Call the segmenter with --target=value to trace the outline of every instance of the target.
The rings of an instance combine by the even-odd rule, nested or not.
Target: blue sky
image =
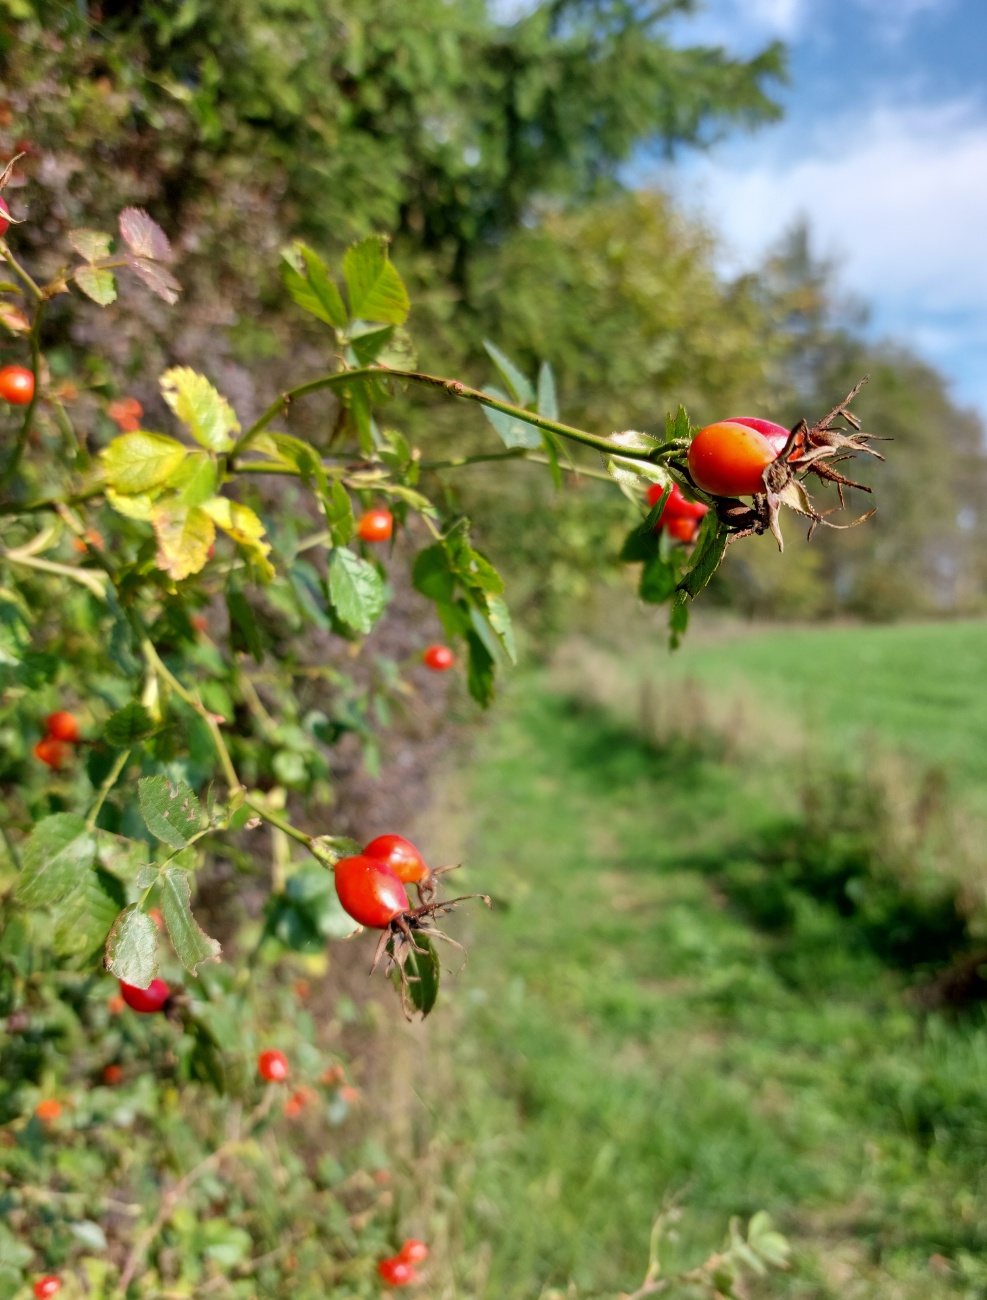
[[[842,287],[870,305],[872,333],[899,338],[934,363],[950,378],[955,398],[987,415],[987,0],[708,0],[698,16],[677,22],[676,38],[683,43],[717,42],[736,52],[751,52],[776,36],[789,46],[793,82],[780,93],[786,112],[784,122],[749,135],[733,135],[704,154],[689,154],[659,175],[691,207],[698,209],[724,240],[724,267],[733,270],[753,264],[798,215],[808,215],[818,253],[836,258]]]

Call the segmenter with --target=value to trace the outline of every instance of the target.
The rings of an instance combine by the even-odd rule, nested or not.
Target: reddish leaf
[[[119,216],[119,224],[122,237],[128,246],[135,255],[157,261],[171,261],[173,257],[169,241],[163,230],[154,222],[144,210],[130,207],[123,210]]]
[[[130,267],[151,291],[168,303],[173,305],[177,300],[182,287],[168,270],[156,262],[140,257],[133,257],[130,262]]]

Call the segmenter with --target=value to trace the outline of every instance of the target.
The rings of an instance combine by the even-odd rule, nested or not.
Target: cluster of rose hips
[[[655,530],[659,531],[664,528],[670,536],[683,543],[690,544],[695,541],[703,517],[708,513],[709,507],[687,499],[677,484],[673,485],[655,526]],[[654,506],[660,501],[664,489],[657,483],[649,488],[647,496],[649,505]]]
[[[67,765],[73,754],[72,746],[80,742],[81,736],[79,725],[74,715],[66,711],[56,711],[46,718],[46,734],[38,741],[33,750],[35,757],[53,769],[58,770]]]
[[[349,916],[361,926],[382,931],[371,969],[372,973],[386,956],[386,971],[397,971],[401,978],[402,1000],[406,1015],[410,1016],[406,994],[408,984],[418,979],[407,970],[413,954],[425,955],[430,950],[421,946],[419,939],[439,938],[456,946],[461,946],[434,925],[434,918],[453,909],[468,898],[478,897],[491,906],[487,895],[470,895],[446,901],[435,901],[438,878],[457,865],[432,869],[427,866],[420,852],[410,841],[398,835],[388,834],[375,838],[359,854],[340,859],[334,866],[335,887],[340,904]],[[410,905],[406,884],[414,884],[420,901],[416,908]]]
[[[383,1259],[378,1263],[378,1274],[385,1283],[392,1287],[401,1287],[417,1283],[421,1279],[415,1268],[415,1264],[420,1264],[427,1258],[429,1251],[426,1243],[415,1239],[408,1239],[404,1243],[400,1251],[397,1255]]]

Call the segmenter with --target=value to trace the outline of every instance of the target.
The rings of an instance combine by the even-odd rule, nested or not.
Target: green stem
[[[41,511],[56,511],[62,506],[73,506],[84,503],[103,494],[106,489],[105,483],[100,482],[67,497],[46,497],[27,502],[12,502],[0,503],[0,516],[9,515],[19,515]]]
[[[311,848],[313,837],[299,830],[285,819],[268,809],[262,801],[251,795],[246,795],[243,801],[268,823],[299,843]]]
[[[130,758],[131,750],[128,748],[117,757],[110,771],[98,790],[96,799],[87,819],[87,827],[91,830],[95,829],[97,817],[107,797]]]
[[[572,427],[516,406],[454,380],[423,373],[375,366],[340,372],[320,378],[283,393],[238,440],[232,452],[233,458],[248,446],[252,438],[262,431],[295,401],[313,392],[343,388],[350,383],[372,378],[392,378],[437,389],[453,397],[475,402],[528,424],[607,454],[620,456],[625,459],[648,461],[666,448],[665,443],[648,452],[628,450],[602,437]]]

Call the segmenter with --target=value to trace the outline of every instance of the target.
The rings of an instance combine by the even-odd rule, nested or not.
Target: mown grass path
[[[729,1216],[769,1209],[797,1246],[798,1270],[753,1292],[758,1295],[894,1297],[987,1296],[987,1033],[981,1016],[956,1024],[910,1011],[900,976],[845,938],[837,915],[806,897],[785,933],[764,933],[730,906],[695,862],[733,853],[772,815],[770,782],[748,764],[729,765],[683,748],[658,753],[602,714],[550,694],[542,678],[526,680],[479,743],[466,776],[471,887],[490,887],[501,901],[493,918],[476,920],[469,971],[445,986],[452,1004],[434,1046],[433,1070],[449,1097],[433,1110],[432,1133],[446,1155],[442,1178],[452,1259],[460,1261],[456,1296],[518,1297],[607,1294],[634,1287],[644,1270],[652,1215],[671,1196],[684,1208],[670,1263],[695,1262],[719,1244]]]

